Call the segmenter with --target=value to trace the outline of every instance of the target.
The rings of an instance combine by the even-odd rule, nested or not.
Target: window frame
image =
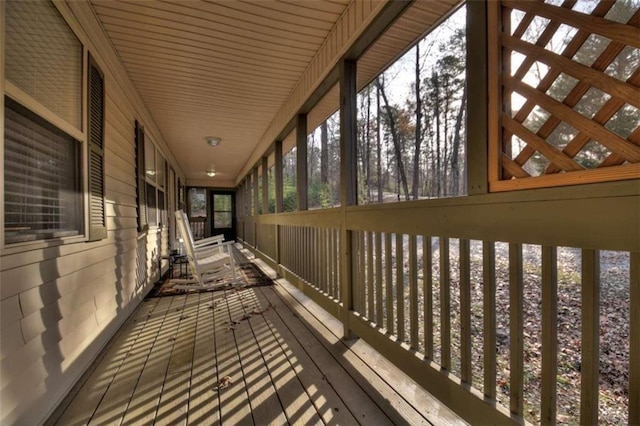
[[[232,193],[225,194],[221,193],[212,193],[213,201],[211,208],[211,213],[212,229],[233,229],[233,225],[234,217],[233,218],[234,206],[233,207],[234,199]],[[215,227],[216,219],[216,213],[229,213],[230,217],[230,225],[227,227]],[[229,206],[229,210],[217,210],[215,207],[215,196],[224,197],[229,197],[230,199]]]
[[[82,50],[81,57],[81,90],[79,99],[81,111],[80,128],[68,122],[30,95],[5,78],[5,34],[4,30],[0,32],[0,90],[2,94],[2,101],[0,107],[0,185],[3,189],[0,193],[0,254],[5,255],[40,249],[48,247],[91,241],[90,236],[89,160],[89,137],[88,133],[89,107],[87,96],[89,89],[89,62],[90,58],[88,45],[79,27],[73,20],[69,12],[61,5],[54,1],[50,1],[73,35],[77,38]],[[74,139],[78,145],[79,155],[77,167],[79,171],[78,183],[81,193],[81,199],[80,203],[82,223],[80,227],[81,233],[73,236],[59,237],[7,244],[5,236],[4,157],[5,148],[4,144],[5,126],[5,97],[10,99]],[[0,28],[6,29],[6,13],[5,2],[0,2]],[[94,57],[94,63],[101,71],[105,67]],[[103,202],[106,210],[106,203],[103,197]],[[106,88],[106,78],[103,83]]]
[[[140,122],[136,120],[136,128],[142,135],[142,139],[135,143],[142,143],[143,147],[141,151],[136,152],[136,156],[141,155],[144,157],[139,161],[136,157],[137,167],[144,166],[142,170],[137,169],[137,185],[143,185],[145,209],[140,208],[141,199],[137,199],[137,209],[139,215],[145,214],[145,221],[138,221],[138,230],[139,234],[152,230],[160,230],[169,226],[168,197],[167,183],[169,163],[158,147],[153,138],[149,138]],[[151,175],[147,173],[146,166],[149,155],[149,149],[153,150],[155,174]],[[152,210],[149,205],[150,195],[150,191],[154,191],[154,198],[155,202]],[[158,205],[160,191],[162,194],[163,206]],[[150,210],[155,211],[155,219],[151,217]],[[162,182],[158,181],[158,176],[162,176]],[[161,167],[163,173],[157,173]],[[138,194],[141,188],[137,188]]]

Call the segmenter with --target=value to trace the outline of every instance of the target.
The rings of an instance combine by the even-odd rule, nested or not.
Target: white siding
[[[137,236],[136,189],[134,141],[134,123],[137,118],[153,134],[156,127],[136,96],[125,86],[131,82],[123,82],[119,64],[115,62],[115,55],[100,51],[98,56],[92,44],[103,37],[101,33],[89,34],[79,34],[82,41],[98,58],[98,64],[105,73],[106,101],[105,176],[106,210],[108,234],[106,239],[89,243],[83,242],[52,247],[42,247],[15,253],[5,250],[0,258],[0,310],[1,314],[0,369],[0,424],[37,424],[43,422],[81,376],[91,362],[148,291],[158,276],[158,255],[168,252],[168,230],[150,231],[148,236]],[[73,21],[70,13],[63,13],[75,29],[92,27]],[[144,264],[143,270],[136,269],[138,264]],[[180,169],[170,160],[175,171]],[[154,140],[161,140],[155,131]]]

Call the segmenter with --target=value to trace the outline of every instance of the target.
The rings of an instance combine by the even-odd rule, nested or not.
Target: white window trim
[[[88,70],[88,50],[85,41],[65,10],[57,0],[50,0],[80,43],[82,47],[81,98],[81,128],[79,129],[62,118],[11,82],[5,79],[5,21],[6,17],[5,2],[0,2],[0,58],[0,91],[2,95],[2,101],[0,107],[0,189],[0,252],[0,256],[64,245],[88,241],[89,235],[89,203],[88,188],[89,183],[87,142],[88,102],[87,98]],[[5,97],[9,97],[75,139],[80,145],[80,165],[81,174],[80,181],[82,201],[81,200],[83,224],[82,235],[32,241],[5,245],[4,192],[4,137]]]
[[[167,169],[168,162],[165,156],[160,149],[153,138],[145,132],[145,142],[148,140],[151,145],[154,149],[154,154],[156,174],[155,174],[153,179],[148,176],[145,170],[145,184],[151,185],[156,190],[156,224],[152,226],[149,217],[149,210],[147,205],[147,223],[149,231],[151,230],[158,231],[168,227],[168,223],[163,223],[161,220],[158,207],[158,191],[164,192],[165,206],[167,209],[167,219],[169,215],[168,211],[170,207],[167,203]],[[165,166],[163,171],[164,181],[164,187],[160,186],[160,182],[157,182],[159,159],[161,156],[164,161]],[[146,162],[147,150],[145,149],[144,153]],[[148,202],[148,193],[147,198],[146,202]]]

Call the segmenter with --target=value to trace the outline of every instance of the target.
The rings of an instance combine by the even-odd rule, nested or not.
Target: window
[[[147,211],[147,221],[150,226],[162,226],[167,225],[165,196],[166,176],[165,170],[166,164],[165,160],[152,142],[147,138],[145,141],[145,169],[146,189]]]
[[[298,201],[297,198],[297,149],[295,145],[296,141],[296,132],[294,129],[283,141],[283,168],[282,172],[283,176],[283,212],[292,212],[297,210]]]
[[[156,181],[156,175],[155,152],[155,148],[153,144],[149,139],[145,139],[145,172],[147,180],[154,182]]]
[[[6,2],[6,74],[4,169],[4,216],[5,224],[4,235],[6,244],[84,235],[84,192],[88,194],[88,240],[98,240],[106,237],[104,198],[104,76],[91,57],[88,68],[87,106],[88,126],[86,133],[82,133],[82,70],[83,46],[50,1]],[[87,149],[88,186],[84,189],[81,163]],[[33,110],[42,111],[42,115],[34,114]]]
[[[206,190],[203,188],[191,188],[189,191],[189,218],[203,217],[207,217],[206,210]]]
[[[151,183],[146,183],[147,205],[147,212],[148,224],[151,226],[158,226],[157,209],[157,198],[155,188]]]
[[[335,207],[340,205],[340,111],[336,111],[330,117],[323,119],[317,127],[307,136],[308,200],[308,208],[313,209]],[[311,124],[319,120],[313,120],[315,116],[324,112],[327,102],[323,99],[309,115]],[[328,101],[336,101],[335,105],[337,108],[337,99],[328,96]],[[337,85],[330,93],[337,94]]]
[[[275,198],[276,194],[275,175],[275,166],[271,166],[268,171],[268,206],[269,208],[268,213],[275,213]]]
[[[214,215],[213,219],[214,221],[214,228],[218,229],[227,228],[232,228],[232,195],[214,194],[213,198],[214,200]]]
[[[466,7],[462,6],[422,38],[411,32],[417,29],[411,18],[419,15],[426,3],[417,2],[394,25],[398,33],[402,32],[407,38],[418,36],[417,41],[403,54],[378,75],[368,73],[383,51],[392,51],[386,45],[402,43],[388,35],[382,36],[370,50],[358,60],[358,68],[365,70],[359,74],[358,115],[358,204],[369,204],[466,195],[466,97]]]
[[[143,128],[137,120],[135,123],[135,149],[136,161],[135,165],[137,178],[137,203],[136,207],[138,220],[138,232],[143,232],[148,229],[147,212],[146,187],[145,174],[145,133]]]
[[[5,109],[5,239],[6,244],[82,234],[82,204],[79,168],[79,146],[78,142],[17,103],[7,99]]]
[[[148,229],[149,226],[167,226],[167,210],[165,193],[166,183],[166,161],[150,139],[146,137],[144,129],[136,120],[135,141],[136,163],[136,174],[138,178],[137,210],[138,216],[138,231],[142,232]]]
[[[3,2],[6,9],[5,78],[55,114],[77,129],[81,129],[82,63],[82,45],[51,2],[39,0],[40,1],[17,1]]]

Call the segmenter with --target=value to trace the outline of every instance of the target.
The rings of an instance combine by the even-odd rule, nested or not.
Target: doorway
[[[211,221],[211,235],[223,234],[226,241],[236,240],[236,232],[234,208],[235,202],[235,193],[231,191],[212,190],[210,191]]]

